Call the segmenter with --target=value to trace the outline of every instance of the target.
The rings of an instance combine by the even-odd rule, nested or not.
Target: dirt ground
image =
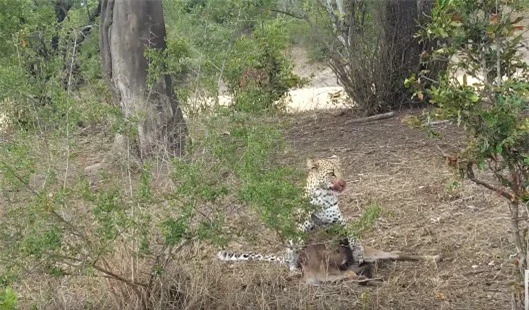
[[[264,263],[227,265],[218,264],[213,267],[222,276],[218,284],[232,288],[215,304],[222,309],[230,299],[244,309],[509,309],[515,272],[508,256],[515,252],[511,238],[507,203],[489,191],[465,181],[460,189],[448,190],[452,174],[445,165],[440,149],[447,153],[456,149],[456,142],[461,133],[452,125],[440,125],[443,140],[430,138],[422,131],[410,128],[401,121],[404,116],[418,111],[403,111],[391,119],[361,124],[343,125],[352,116],[334,111],[325,113],[308,112],[297,116],[288,132],[288,139],[292,146],[290,157],[294,165],[303,165],[305,157],[337,155],[341,157],[348,186],[341,196],[341,209],[350,220],[358,217],[366,206],[376,203],[384,209],[374,230],[363,237],[363,244],[386,250],[399,250],[424,254],[442,254],[444,260],[438,263],[391,262],[379,267],[377,275],[386,280],[378,287],[367,287],[352,283],[335,284],[316,288],[306,288],[286,279],[287,271]]]

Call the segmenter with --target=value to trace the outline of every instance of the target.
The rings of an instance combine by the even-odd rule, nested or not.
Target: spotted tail
[[[241,261],[262,261],[283,264],[288,264],[285,258],[280,256],[272,255],[265,255],[257,253],[235,253],[224,251],[219,251],[217,254],[217,258],[222,261],[240,262]]]

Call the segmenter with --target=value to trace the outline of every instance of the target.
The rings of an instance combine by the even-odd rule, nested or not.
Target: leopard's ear
[[[318,165],[316,161],[310,158],[307,158],[307,167],[309,170],[318,168]]]
[[[329,157],[329,160],[339,165],[341,162],[340,156],[339,158],[337,155],[331,155],[333,156]]]

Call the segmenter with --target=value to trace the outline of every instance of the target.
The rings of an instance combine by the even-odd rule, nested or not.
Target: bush
[[[37,2],[24,0],[22,1],[4,1],[0,6],[0,20],[1,28],[11,30],[0,33],[1,53],[0,72],[3,77],[0,83],[0,113],[5,114],[11,123],[28,128],[35,128],[39,119],[52,122],[39,126],[53,126],[54,121],[40,115],[41,113],[63,118],[69,107],[60,105],[68,100],[64,99],[81,85],[92,79],[100,78],[97,29],[94,36],[89,35],[95,27],[86,24],[94,22],[96,15],[92,10],[87,15],[87,8],[60,1],[54,2]],[[85,3],[92,8],[97,7],[92,0]]]
[[[283,108],[275,106],[275,102],[280,99],[290,88],[301,85],[301,79],[292,73],[293,64],[287,59],[284,53],[288,46],[290,38],[285,29],[285,24],[281,19],[263,23],[262,28],[256,29],[250,37],[243,36],[236,40],[232,53],[226,65],[226,77],[229,89],[234,95],[235,108],[240,111],[256,112]]]
[[[0,310],[12,310],[17,309],[18,298],[16,293],[12,288],[8,287],[1,291],[0,292]]]
[[[144,163],[140,168],[127,160],[109,163],[95,175],[84,172],[82,159],[85,153],[104,156],[105,140],[99,135],[82,143],[82,130],[71,126],[69,132],[62,130],[66,120],[60,120],[56,129],[50,128],[44,137],[41,132],[22,131],[2,149],[0,166],[3,195],[10,207],[0,227],[0,262],[0,279],[5,279],[3,285],[10,285],[36,277],[41,280],[74,276],[81,277],[86,285],[93,285],[100,279],[110,279],[116,309],[139,303],[146,307],[155,300],[160,289],[158,282],[172,262],[186,257],[186,251],[199,241],[217,248],[227,244],[231,238],[243,237],[245,241],[258,240],[264,229],[275,233],[278,241],[297,234],[290,215],[293,209],[304,205],[302,185],[303,174],[299,171],[281,164],[280,157],[285,148],[280,131],[265,118],[256,118],[250,114],[221,109],[213,116],[192,122],[194,142],[186,158],[174,160],[169,167],[174,185],[163,191],[154,181],[163,177],[155,170],[159,167],[155,161]],[[239,205],[245,210],[243,219],[236,217],[232,209]],[[248,217],[261,220],[248,225]],[[122,293],[132,297],[126,300],[120,298]],[[98,152],[85,148],[92,145]],[[108,127],[105,136],[112,136]],[[230,229],[230,225],[237,225],[237,230]],[[194,263],[200,266],[202,260],[198,259]],[[121,169],[128,177],[123,179]]]
[[[447,155],[447,161],[460,178],[466,178],[506,198],[509,203],[514,235],[514,242],[519,257],[521,269],[526,269],[528,264],[528,235],[522,232],[522,227],[528,219],[519,217],[520,208],[526,209],[529,198],[528,188],[529,184],[529,143],[529,120],[527,116],[529,87],[529,66],[524,62],[522,53],[523,37],[521,31],[525,28],[519,24],[524,18],[526,6],[524,1],[510,1],[492,0],[478,1],[456,0],[439,0],[434,11],[431,24],[419,33],[422,39],[439,38],[443,43],[433,53],[423,55],[424,61],[433,62],[450,60],[447,70],[441,73],[433,84],[423,71],[407,80],[408,87],[415,87],[416,95],[419,99],[429,98],[439,107],[426,115],[433,119],[452,119],[467,132],[466,148],[458,154]],[[484,179],[475,174],[475,170],[488,170],[494,176],[493,180]],[[428,89],[424,89],[425,82],[434,86]]]

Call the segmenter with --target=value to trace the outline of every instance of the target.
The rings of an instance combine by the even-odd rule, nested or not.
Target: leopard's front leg
[[[361,265],[364,261],[364,249],[360,241],[355,237],[351,235],[348,235],[347,238],[350,249],[351,249],[353,258],[354,264]],[[338,223],[343,227],[345,226],[345,222],[342,216],[338,221]]]
[[[291,239],[287,241],[286,256],[286,261],[289,267],[289,271],[294,272],[299,271],[298,264],[299,250],[303,245],[303,241],[299,236],[294,240]],[[313,230],[315,226],[314,222],[308,220],[298,226],[298,230],[305,233]]]
[[[363,263],[364,261],[364,249],[359,240],[354,237],[349,236],[347,239],[348,239],[349,247],[351,248],[353,257],[354,263],[359,265]]]

